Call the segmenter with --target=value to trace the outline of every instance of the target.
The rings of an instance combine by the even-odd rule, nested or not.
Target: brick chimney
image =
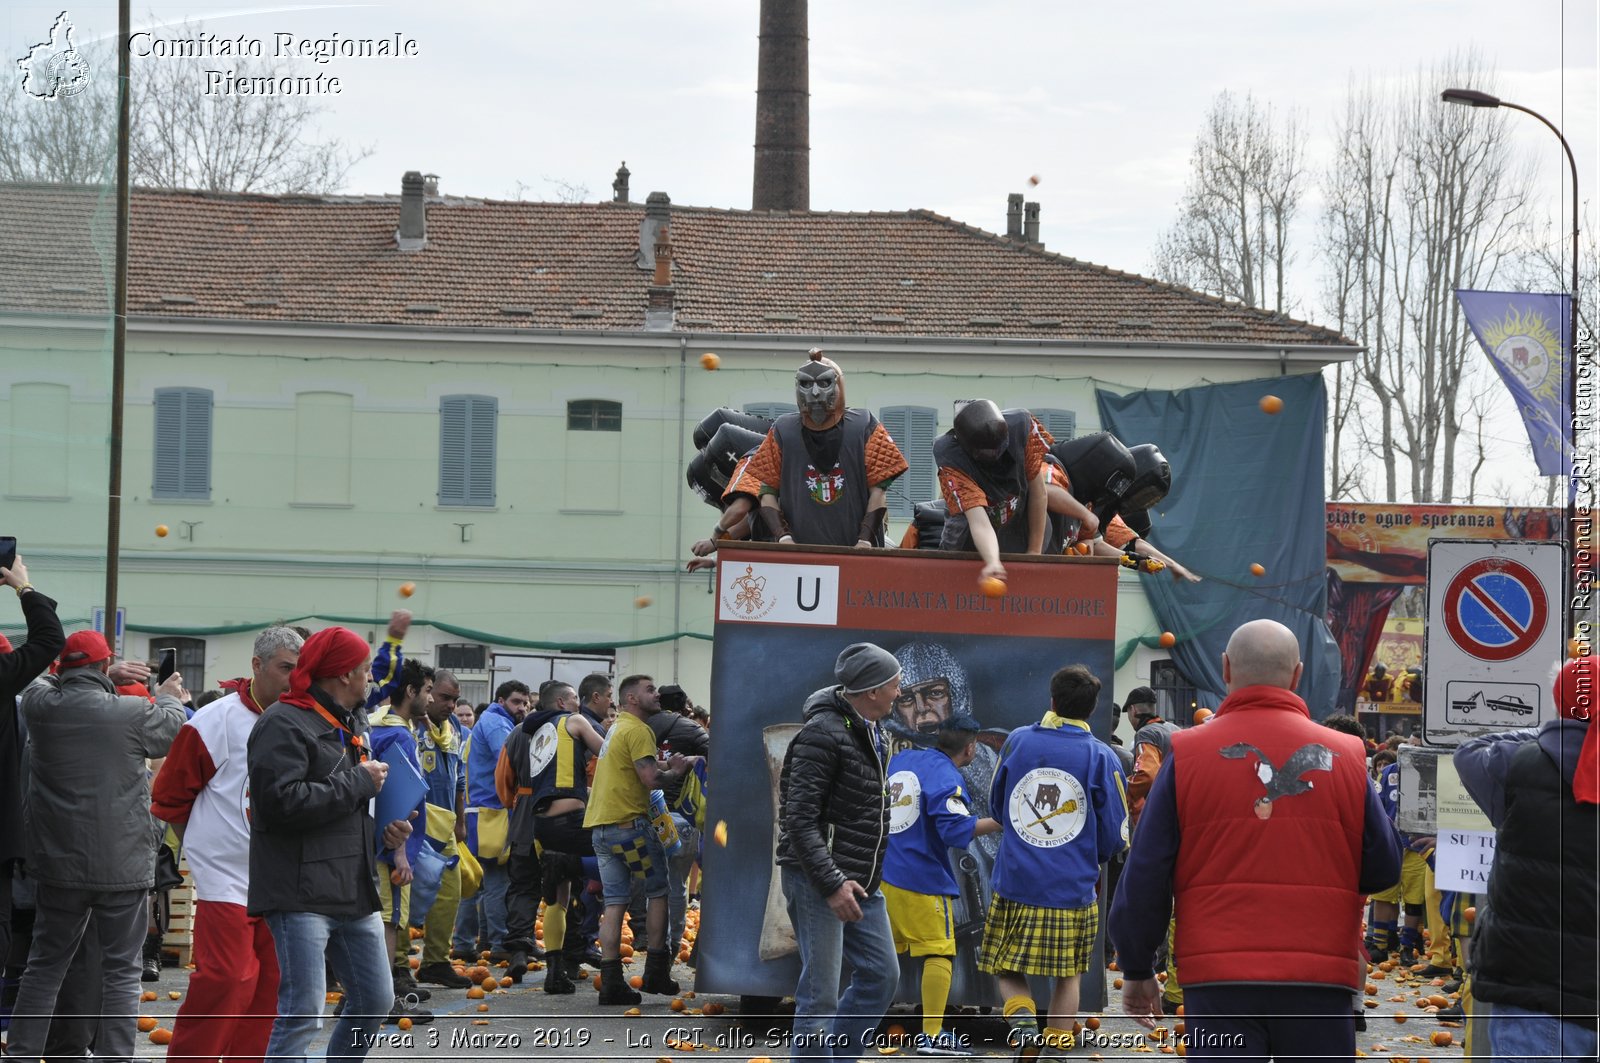
[[[1023,233],[1023,204],[1024,196],[1019,193],[1008,194],[1007,201],[1006,226],[1006,237],[1021,240]]]
[[[752,207],[756,210],[809,211],[808,0],[760,0],[757,103]]]
[[[398,249],[402,251],[418,251],[426,247],[425,179],[421,171],[408,171],[403,175],[399,223],[396,235]]]
[[[656,235],[653,251],[654,259],[654,272],[651,284],[648,289],[648,300],[645,318],[645,330],[650,331],[670,331],[674,324],[674,289],[672,285],[672,250],[670,240],[670,226],[663,224]]]
[[[630,173],[624,160],[616,172],[613,183],[614,201],[620,203],[627,203],[629,199],[629,181]]]
[[[1039,238],[1040,216],[1040,204],[1036,202],[1027,202],[1024,208],[1024,238],[1028,244],[1041,246]]]
[[[670,220],[670,198],[665,192],[652,192],[647,197],[645,214],[640,227],[639,248],[636,260],[636,267],[643,270],[654,270],[656,261],[655,248],[657,239],[665,230]]]

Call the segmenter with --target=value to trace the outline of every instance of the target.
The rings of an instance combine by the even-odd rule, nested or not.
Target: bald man
[[[1304,671],[1294,633],[1274,620],[1255,620],[1236,629],[1221,660],[1228,695],[1209,724],[1173,735],[1171,754],[1155,778],[1108,919],[1109,932],[1125,972],[1124,1009],[1148,1028],[1161,1016],[1160,988],[1154,977],[1154,956],[1172,914],[1176,921],[1175,952],[1184,976],[1185,1011],[1194,1059],[1285,1059],[1300,1055],[1308,1044],[1332,1058],[1354,1058],[1355,1030],[1349,996],[1366,974],[1355,953],[1365,895],[1396,880],[1400,865],[1399,842],[1366,776],[1364,750],[1359,739],[1319,726],[1294,691]]]

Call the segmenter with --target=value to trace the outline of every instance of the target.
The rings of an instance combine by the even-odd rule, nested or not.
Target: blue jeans
[[[877,892],[859,902],[864,918],[856,922],[841,922],[803,871],[796,868],[781,867],[781,884],[799,948],[801,971],[797,987],[791,1059],[806,1057],[852,1061],[870,1054],[871,1039],[892,1001],[898,983],[898,963],[883,895]],[[845,963],[851,967],[850,983],[841,997],[839,987]]]
[[[1551,1014],[1533,1011],[1507,1004],[1475,1001],[1471,1019],[1474,1051],[1495,1062],[1530,1059],[1594,1058],[1597,1050],[1597,1033],[1592,1023],[1565,1021]]]
[[[597,859],[604,900],[607,906],[628,905],[635,880],[642,880],[645,899],[664,898],[668,891],[668,860],[650,820],[641,817],[631,822],[594,827],[591,832],[592,845]]]
[[[327,1048],[326,1060],[363,1060],[394,1003],[394,991],[381,914],[376,912],[351,919],[301,912],[267,913],[265,920],[274,940],[280,972],[278,1008],[265,1057],[275,1063],[303,1063],[308,1059],[313,1039],[321,1027],[326,991],[324,956],[344,989],[344,1009],[334,1024]]]
[[[507,889],[509,885],[509,873],[506,867],[492,859],[482,862],[483,882],[472,898],[462,901],[459,908],[453,941],[456,951],[465,956],[476,957],[480,951],[479,940],[491,951],[505,951],[507,919]]]

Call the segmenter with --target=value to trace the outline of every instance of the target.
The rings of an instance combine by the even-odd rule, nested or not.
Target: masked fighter
[[[985,563],[981,576],[1005,579],[1000,552],[1041,554],[1048,529],[1048,474],[1043,459],[1048,446],[1047,434],[1027,410],[1011,410],[1003,414],[992,400],[975,400],[956,413],[953,428],[935,441],[933,450],[941,492],[949,510],[940,548],[977,552]]]
[[[779,417],[752,458],[728,484],[725,500],[741,494],[759,496],[758,518],[777,542],[841,546],[884,546],[887,485],[907,469],[907,462],[886,430],[868,410],[846,408],[842,370],[815,348],[796,372],[797,413]]]

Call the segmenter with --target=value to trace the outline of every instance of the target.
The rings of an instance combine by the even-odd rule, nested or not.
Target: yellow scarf
[[[456,738],[455,730],[447,719],[440,725],[436,727],[432,719],[425,714],[424,719],[427,725],[429,735],[438,751],[448,754],[455,752]]]

